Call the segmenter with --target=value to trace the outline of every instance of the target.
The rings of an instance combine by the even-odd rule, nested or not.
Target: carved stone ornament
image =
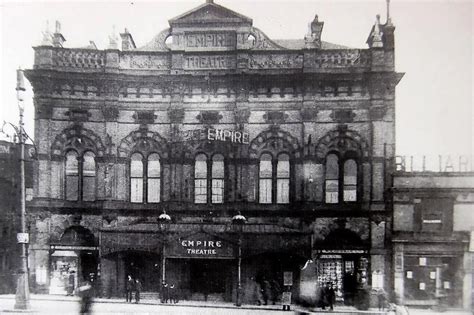
[[[217,111],[201,111],[201,112],[196,118],[201,122],[199,123],[208,124],[216,124],[220,122],[220,120],[224,117]]]
[[[288,116],[285,112],[281,111],[269,111],[265,113],[263,116],[264,120],[268,123],[275,124],[281,124],[285,122],[288,117]]]
[[[145,124],[150,124],[154,123],[156,116],[153,110],[149,110],[145,111],[136,111],[132,118],[134,118],[136,123]]]
[[[69,116],[69,120],[74,121],[81,121],[79,122],[87,121],[91,115],[86,109],[71,109],[64,114],[68,116]]]
[[[237,109],[234,111],[235,119],[236,123],[242,124],[243,123],[247,123],[250,116],[250,109],[248,108],[243,108],[241,109]]]
[[[119,115],[119,109],[113,106],[104,106],[102,109],[102,113],[106,121],[115,121],[117,120]]]
[[[369,112],[370,118],[372,120],[382,120],[384,117],[386,113],[387,109],[384,107],[373,107],[375,108],[371,108]]]
[[[183,122],[185,113],[184,108],[170,108],[168,111],[168,115],[170,122],[174,124],[181,123]]]
[[[352,122],[354,119],[356,115],[352,110],[348,109],[341,109],[337,110],[334,110],[330,116],[334,121],[342,123]]]
[[[315,121],[318,113],[318,111],[317,109],[309,108],[302,108],[300,112],[302,120],[305,121]]]

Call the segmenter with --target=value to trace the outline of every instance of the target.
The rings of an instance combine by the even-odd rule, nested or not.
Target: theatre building
[[[366,49],[351,48],[322,41],[323,22],[313,15],[309,19],[309,30],[301,30],[301,39],[283,40],[271,39],[255,26],[251,19],[210,1],[168,21],[170,26],[142,46],[137,46],[127,29],[118,36],[111,34],[108,48],[100,51],[92,42],[87,48],[64,48],[65,38],[58,23],[54,34],[46,33],[40,46],[34,47],[34,68],[25,72],[35,92],[35,137],[39,151],[35,173],[34,199],[28,204],[31,238],[29,262],[35,292],[63,294],[71,273],[77,281],[92,279],[103,296],[122,296],[127,275],[141,279],[144,292],[158,292],[163,280],[177,285],[184,299],[235,301],[240,282],[243,303],[253,302],[250,293],[257,283],[280,289],[291,288],[293,300],[314,299],[317,287],[330,281],[336,287],[338,301],[350,304],[356,291],[372,284],[375,276],[377,285],[389,288],[391,259],[390,245],[391,216],[386,193],[390,187],[394,146],[395,87],[403,75],[394,71],[394,27],[389,19],[382,25],[378,17],[369,33]]]

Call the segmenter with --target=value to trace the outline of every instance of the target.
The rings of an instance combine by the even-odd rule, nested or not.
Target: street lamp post
[[[241,251],[242,247],[242,238],[243,226],[246,222],[246,220],[245,216],[244,216],[239,213],[232,218],[232,222],[238,229],[238,249],[237,272],[237,283],[236,302],[236,306],[241,306],[241,293],[242,289],[241,282],[241,265],[242,255]]]
[[[24,153],[25,141],[23,129],[23,115],[24,111],[23,98],[23,92],[25,91],[23,75],[23,71],[19,68],[17,71],[17,97],[19,112],[19,124],[18,133],[20,148],[20,212],[21,210],[20,221],[21,229],[17,236],[17,240],[21,245],[21,254],[20,256],[21,260],[17,284],[15,304],[13,309],[26,310],[30,308],[29,297],[29,283],[28,274],[27,251],[27,245],[29,239],[26,227],[26,216],[25,193],[25,155]]]
[[[165,236],[165,232],[171,221],[171,217],[167,214],[166,215],[166,211],[162,211],[164,212],[158,216],[158,221],[160,225],[160,230],[163,234],[163,236]],[[166,268],[165,247],[165,243],[163,240],[162,245],[162,285],[166,280]]]

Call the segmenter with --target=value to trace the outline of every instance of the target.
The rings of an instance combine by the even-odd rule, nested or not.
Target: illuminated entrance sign
[[[186,240],[182,240],[181,242],[181,246],[185,247],[188,254],[195,255],[216,255],[217,253],[217,249],[222,247],[222,242],[220,241],[216,241]]]

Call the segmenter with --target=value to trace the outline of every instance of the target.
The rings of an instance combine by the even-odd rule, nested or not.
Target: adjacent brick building
[[[373,274],[377,274],[378,285],[389,288],[391,271],[390,233],[392,216],[387,192],[392,182],[394,153],[395,87],[403,75],[394,70],[394,27],[389,19],[385,25],[378,20],[369,32],[366,49],[355,49],[321,41],[323,23],[315,16],[306,35],[294,40],[272,40],[254,25],[248,18],[210,1],[169,21],[170,26],[142,47],[136,47],[131,34],[126,30],[120,34],[122,44],[112,35],[108,49],[70,49],[62,46],[65,39],[58,26],[54,34],[46,34],[42,45],[35,47],[35,65],[26,74],[35,91],[35,137],[38,149],[33,200],[28,205],[32,239],[29,253],[33,287],[38,292],[64,293],[70,274],[76,274],[76,281],[91,277],[105,296],[122,296],[126,275],[142,279],[144,291],[158,292],[162,280],[177,284],[185,299],[206,299],[235,300],[238,272],[237,261],[240,243],[242,256],[242,286],[247,293],[258,283],[277,283],[283,288],[284,272],[296,299],[313,299],[316,287],[330,281],[336,286],[337,300],[352,304],[356,291],[369,285]],[[247,219],[244,225],[233,224],[232,218],[239,213]],[[316,264],[315,272],[308,272],[307,264]],[[252,302],[247,294],[243,301]]]
[[[392,242],[393,246],[394,290],[397,295],[406,305],[431,306],[441,303],[451,307],[472,309],[473,265],[472,231],[474,231],[474,175],[471,164],[470,169],[466,169],[462,172],[425,172],[400,171],[394,174],[393,197],[393,229]]]

